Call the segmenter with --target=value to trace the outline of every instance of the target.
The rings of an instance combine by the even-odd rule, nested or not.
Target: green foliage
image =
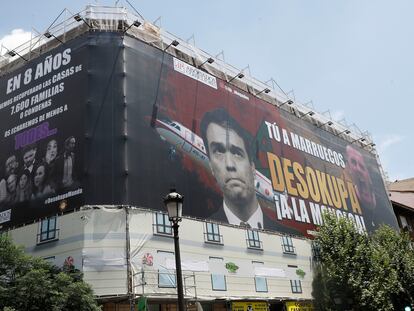
[[[229,262],[225,264],[225,267],[228,271],[232,273],[236,273],[239,268],[236,264],[232,262]]]
[[[320,228],[319,233],[315,241],[320,249],[320,262],[315,268],[313,284],[313,295],[315,299],[315,310],[403,310],[405,305],[414,304],[414,254],[409,237],[404,233],[398,233],[392,228],[385,226],[379,228],[375,233],[370,236],[357,230],[351,221],[342,218],[338,220],[335,216],[325,213],[324,218],[325,225]]]
[[[36,310],[67,311],[71,310],[90,311],[96,311],[101,310],[94,299],[93,293],[89,285],[82,281],[81,273],[72,267],[58,268],[39,258],[25,255],[22,249],[14,245],[11,241],[9,237],[4,234],[0,236],[0,310],[6,310],[10,311],[17,310]]]
[[[297,275],[302,279],[305,277],[306,273],[305,271],[301,269],[297,269],[296,272]]]

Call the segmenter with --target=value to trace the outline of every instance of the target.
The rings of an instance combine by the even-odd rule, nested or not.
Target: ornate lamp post
[[[179,228],[178,222],[182,221],[182,214],[183,196],[177,193],[175,189],[171,189],[169,194],[166,195],[164,199],[164,204],[168,210],[169,220],[173,223],[174,239],[175,252],[176,272],[177,284],[178,306],[178,311],[185,311],[183,288],[182,276],[180,255],[179,240],[178,228]]]

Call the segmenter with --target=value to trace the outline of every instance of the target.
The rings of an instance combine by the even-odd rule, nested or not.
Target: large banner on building
[[[83,154],[83,110],[87,87],[86,53],[78,46],[77,40],[70,45],[66,44],[27,63],[17,70],[0,78],[0,229],[50,215],[65,210],[69,205],[73,209],[75,205],[80,206],[83,191],[81,181]]]
[[[172,186],[185,196],[184,215],[235,225],[309,236],[321,223],[324,210],[352,219],[361,231],[371,231],[382,223],[397,226],[374,155],[313,124],[274,106],[200,69],[131,37],[99,32],[80,37],[34,59],[15,71],[0,78],[0,227],[5,228],[31,221],[62,211],[66,212],[85,204],[127,204],[163,211],[162,199]]]
[[[129,200],[156,209],[162,208],[161,199],[171,185],[185,196],[184,214],[236,225],[303,235],[311,235],[317,226],[321,225],[323,212],[330,211],[339,216],[351,219],[361,231],[373,231],[381,222],[396,227],[396,221],[389,202],[375,156],[367,151],[313,124],[274,106],[252,95],[189,64],[158,50],[154,51],[131,40],[126,56],[127,69],[126,92],[126,102],[132,106],[128,114],[128,133],[134,143],[129,146]]]

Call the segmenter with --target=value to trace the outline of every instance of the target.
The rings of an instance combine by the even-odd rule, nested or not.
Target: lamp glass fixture
[[[166,206],[168,213],[169,219],[175,221],[173,220],[177,221],[181,220],[182,216],[182,214],[183,196],[173,190],[170,191],[172,192],[168,193],[164,199],[164,205]]]

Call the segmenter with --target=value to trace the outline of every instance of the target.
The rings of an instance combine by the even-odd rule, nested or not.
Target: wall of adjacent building
[[[9,231],[15,242],[23,245],[28,253],[45,258],[60,266],[70,257],[77,268],[83,271],[85,280],[91,284],[97,296],[121,296],[127,294],[127,240],[126,228],[127,222],[129,227],[131,268],[136,296],[144,295],[153,299],[174,299],[176,295],[176,288],[160,287],[159,270],[163,274],[162,285],[168,285],[168,277],[172,277],[170,286],[175,284],[174,240],[171,235],[157,232],[155,212],[143,209],[128,209],[128,218],[125,208],[108,208],[100,207],[85,209],[58,217],[59,238],[39,244],[40,223],[35,223]],[[230,300],[269,299],[311,299],[312,264],[311,259],[311,243],[308,239],[292,237],[294,252],[289,254],[284,251],[282,244],[282,235],[262,230],[258,231],[261,248],[248,247],[247,229],[228,225],[219,224],[220,242],[206,242],[206,222],[196,219],[184,218],[179,227],[181,254],[186,299],[208,300],[223,299]],[[212,275],[219,276],[220,281],[225,280],[225,290],[213,290]],[[302,293],[292,293],[291,280],[300,280]],[[255,278],[260,270],[261,290],[268,289],[262,293],[257,291]],[[304,277],[299,276],[296,272],[299,268],[305,273]],[[239,267],[232,272],[225,264]],[[268,285],[263,288],[263,281]]]

